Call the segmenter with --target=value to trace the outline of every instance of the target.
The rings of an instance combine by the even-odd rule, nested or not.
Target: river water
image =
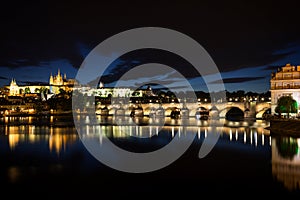
[[[83,127],[79,134],[75,127],[71,125],[72,117],[65,117],[53,116],[42,120],[52,122],[45,124],[33,117],[0,117],[0,175],[4,193],[13,187],[17,191],[23,191],[32,196],[53,198],[59,196],[64,198],[91,195],[121,195],[122,197],[140,194],[146,194],[155,196],[160,193],[167,195],[218,195],[222,194],[232,196],[237,193],[241,194],[245,197],[254,197],[275,195],[298,196],[300,181],[300,138],[273,135],[267,128],[270,124],[266,121],[262,120],[229,121],[221,119],[214,122],[209,120],[205,121],[190,119],[183,126],[182,121],[167,119],[164,126],[151,125],[148,118],[139,119],[143,126],[136,126],[130,118],[125,118],[122,126],[115,123],[114,118],[98,118],[99,125],[88,125]],[[81,139],[95,140],[100,146],[105,136],[116,145],[128,151],[140,153],[152,152],[161,148],[170,143],[176,136],[182,140],[189,134],[193,134],[194,140],[190,147],[176,161],[161,169],[146,173],[130,173],[118,171],[103,164],[90,153],[83,144]],[[203,142],[212,132],[212,123],[221,133],[215,147],[203,158],[199,158],[198,153]],[[19,193],[8,192],[12,197]]]

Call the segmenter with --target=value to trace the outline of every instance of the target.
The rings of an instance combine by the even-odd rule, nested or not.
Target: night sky
[[[227,90],[232,91],[240,90],[260,92],[265,92],[269,90],[270,74],[287,63],[300,66],[300,16],[297,1],[283,1],[279,3],[270,1],[226,1],[222,2],[216,1],[147,1],[119,1],[91,1],[61,2],[49,1],[33,2],[12,0],[7,3],[2,3],[0,9],[1,30],[0,45],[1,49],[0,60],[0,86],[9,84],[11,79],[15,78],[18,84],[24,84],[30,82],[48,82],[49,75],[57,73],[58,68],[70,78],[74,78],[85,57],[97,45],[110,36],[129,29],[141,27],[162,27],[172,29],[183,33],[191,37],[204,47],[216,64],[220,71]],[[148,62],[156,62],[166,64],[175,69],[184,71],[187,63],[166,52],[148,51],[135,52],[124,56],[112,64],[107,76],[103,78],[106,84],[111,84],[130,68]],[[186,72],[185,76],[199,90],[205,90],[203,84],[198,84],[199,79],[197,74]],[[165,80],[175,86],[176,82],[169,77]]]

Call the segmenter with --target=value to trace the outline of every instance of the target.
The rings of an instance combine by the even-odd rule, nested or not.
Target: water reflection
[[[38,126],[38,127],[31,125],[24,125],[20,126],[5,126],[4,129],[7,136],[9,147],[12,151],[19,145],[23,144],[27,145],[48,142],[48,148],[50,152],[54,152],[58,154],[66,150],[67,146],[71,146],[79,139],[74,128],[68,127],[58,127]]]
[[[299,153],[300,145],[300,138],[287,137],[283,136],[277,136],[272,138],[272,173],[275,179],[283,183],[286,188],[290,190],[298,190],[300,185],[300,151]]]
[[[134,138],[138,138],[134,140],[144,141],[159,137],[165,140],[165,144],[169,143],[178,133],[178,137],[183,139],[188,134],[193,134],[195,138],[201,141],[204,139],[215,130],[221,134],[220,139],[233,143],[236,142],[244,144],[248,144],[256,147],[260,146],[271,145],[271,138],[269,130],[265,129],[268,125],[267,123],[257,123],[252,126],[241,126],[242,122],[234,122],[232,125],[234,126],[210,126],[211,123],[215,124],[220,123],[219,121],[215,123],[210,121],[202,121],[200,125],[167,125],[162,127],[154,125],[141,126],[137,125],[128,124],[124,125],[114,125],[104,126],[98,125],[82,126],[80,131],[82,139],[91,139],[98,140],[101,145],[104,135],[111,139],[120,139],[124,142],[132,140]]]
[[[180,139],[184,140],[188,134],[193,134],[197,145],[202,143],[212,132],[214,128],[221,133],[220,138],[217,144],[219,148],[227,148],[236,147],[237,151],[243,150],[246,145],[248,151],[252,151],[261,153],[270,152],[271,138],[270,131],[264,128],[269,126],[268,122],[262,121],[250,121],[232,122],[221,119],[216,121],[208,120],[198,120],[192,119],[188,120],[174,119],[153,119],[147,118],[134,120],[131,118],[115,118],[111,117],[103,118],[97,118],[99,124],[91,125],[87,124],[93,120],[84,116],[77,119],[83,123],[82,129],[80,137],[97,141],[97,143],[102,144],[105,136],[112,139],[115,144],[125,149],[140,152],[149,152],[153,150],[161,148],[172,140],[177,134]],[[5,118],[0,125],[0,142],[5,142],[10,152],[14,152],[13,157],[14,163],[5,167],[8,177],[11,182],[15,182],[26,173],[30,175],[32,167],[25,171],[22,161],[18,162],[19,158],[25,155],[26,159],[33,160],[30,166],[41,166],[33,162],[40,163],[42,158],[45,164],[47,173],[53,173],[54,165],[63,172],[70,170],[66,165],[74,167],[83,166],[93,167],[89,162],[81,157],[85,157],[92,156],[86,154],[78,156],[84,150],[75,128],[70,126],[35,125],[36,118],[9,118],[9,123],[5,124]],[[54,117],[50,117],[48,122],[55,123],[64,121]],[[161,120],[164,120],[164,126],[161,126]],[[0,158],[7,162],[6,158]],[[7,154],[9,158],[12,154]],[[266,151],[259,151],[262,149]],[[33,169],[39,169],[38,167]]]

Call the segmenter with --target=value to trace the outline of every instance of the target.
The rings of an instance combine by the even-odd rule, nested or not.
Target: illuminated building
[[[47,90],[49,92],[46,92],[52,94],[56,94],[60,93],[60,89],[62,89],[67,92],[72,91],[73,86],[75,81],[74,79],[67,79],[66,74],[63,75],[65,76],[62,76],[59,69],[58,68],[58,72],[56,76],[50,75],[49,80],[49,84],[40,84],[22,85],[18,85],[15,79],[12,79],[9,86],[5,86],[4,88],[7,96],[24,96],[25,94],[29,94],[40,93],[42,89],[43,90]]]
[[[153,92],[151,87],[149,86],[145,89],[138,89],[134,90],[130,88],[122,87],[104,87],[104,84],[101,82],[100,81],[99,88],[95,89],[86,88],[86,92],[81,91],[89,96],[93,95],[92,94],[98,97],[107,98],[114,97],[112,98],[123,97],[136,97],[151,96],[155,96],[155,94]]]
[[[75,82],[75,80],[73,79],[67,79],[66,74],[63,75],[65,76],[62,76],[59,69],[58,68],[58,72],[56,76],[52,76],[52,73],[50,76],[49,81],[49,85],[50,93],[56,94],[60,93],[60,89],[62,89],[67,92],[72,91],[72,88]]]
[[[271,90],[270,88],[271,94],[271,111],[273,115],[275,113],[275,109],[277,105],[277,100],[282,96],[292,96],[294,100],[296,100],[299,106],[300,98],[300,66],[293,66],[289,64],[286,64],[285,66],[280,69],[275,73],[272,73],[272,76],[270,82]]]

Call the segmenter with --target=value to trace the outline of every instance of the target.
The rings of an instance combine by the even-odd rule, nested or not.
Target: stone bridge
[[[169,116],[172,110],[177,108],[181,109],[181,113],[184,109],[188,110],[188,114],[190,117],[194,117],[196,113],[199,108],[209,110],[210,114],[214,114],[223,119],[229,111],[234,108],[239,110],[244,113],[244,117],[253,118],[261,118],[266,111],[271,108],[271,102],[258,102],[254,101],[252,102],[230,102],[218,103],[214,105],[210,103],[184,103],[186,104],[180,103],[172,103],[160,104],[156,103],[138,104],[139,105],[133,104],[115,104],[107,106],[108,108],[107,112],[110,114],[122,113],[126,115],[130,115],[130,112],[136,107],[141,107],[145,116],[149,115],[151,111],[156,110],[163,108],[165,116]]]

